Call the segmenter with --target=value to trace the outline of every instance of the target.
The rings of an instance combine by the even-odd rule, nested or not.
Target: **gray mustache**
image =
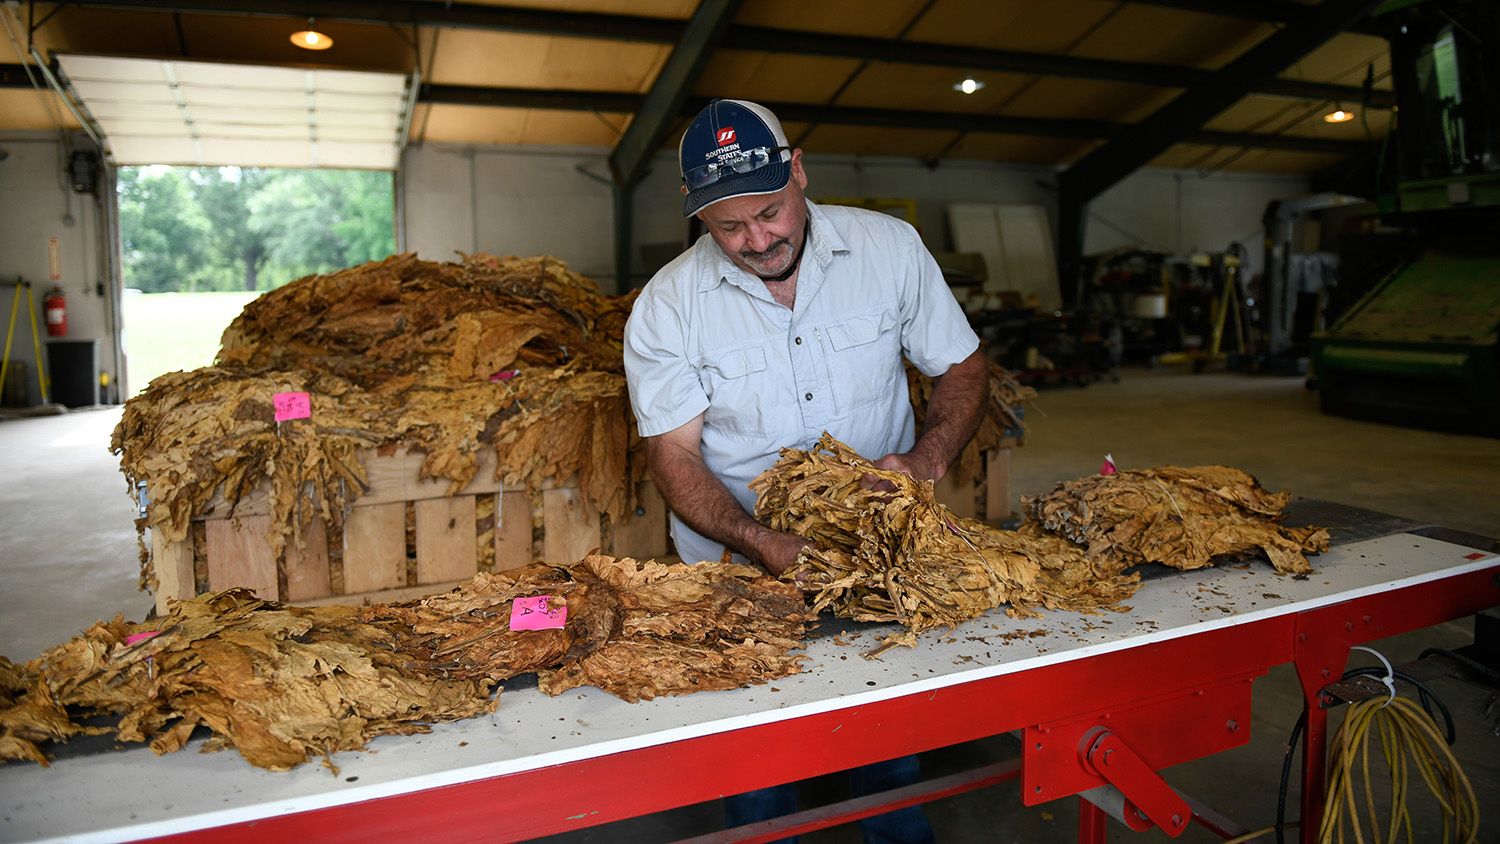
[[[783,239],[774,243],[765,250],[761,252],[754,252],[743,250],[740,253],[743,258],[750,260],[764,258],[775,252],[783,245],[789,245],[789,240]]]

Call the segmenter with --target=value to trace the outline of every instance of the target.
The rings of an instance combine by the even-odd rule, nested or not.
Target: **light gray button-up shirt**
[[[641,436],[654,436],[675,430],[703,412],[702,454],[707,466],[751,513],[756,499],[747,483],[775,462],[782,447],[810,448],[825,429],[869,459],[909,450],[915,442],[914,422],[902,362],[903,354],[928,376],[939,376],[977,349],[978,339],[913,227],[879,212],[809,203],[810,229],[798,276],[794,310],[776,303],[762,280],[734,265],[708,234],[655,275],[636,302],[625,330],[624,358],[631,400]],[[697,533],[673,514],[670,529],[679,554],[688,562],[720,559],[724,546]]]

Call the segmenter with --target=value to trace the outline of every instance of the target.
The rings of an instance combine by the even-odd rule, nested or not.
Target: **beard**
[[[764,251],[756,252],[742,250],[738,253],[742,259],[755,274],[765,280],[772,280],[786,273],[798,256],[788,239],[784,238],[775,242]]]

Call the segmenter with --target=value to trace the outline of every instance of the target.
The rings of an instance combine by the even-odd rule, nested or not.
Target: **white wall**
[[[1307,194],[1309,187],[1305,177],[1275,174],[1216,173],[1204,177],[1192,171],[1140,170],[1090,202],[1085,252],[1090,254],[1121,247],[1141,247],[1174,254],[1224,250],[1233,242],[1244,247],[1245,262],[1241,276],[1247,280],[1260,271],[1263,260],[1263,228],[1261,220],[1269,201]]]
[[[612,202],[605,148],[456,147],[431,144],[408,149],[403,159],[406,247],[429,259],[449,260],[459,251],[554,255],[608,289],[614,290]],[[1127,245],[1173,253],[1223,249],[1232,241],[1246,243],[1253,271],[1260,258],[1260,218],[1268,201],[1306,193],[1306,181],[1296,176],[1221,173],[1205,176],[1185,171],[1145,170],[1131,176],[1092,202],[1085,250],[1091,253]],[[1050,168],[961,161],[946,162],[933,170],[909,159],[808,156],[809,196],[911,197],[917,201],[919,225],[930,249],[950,249],[945,207],[951,202],[970,201],[1044,205],[1055,227],[1054,171]],[[635,193],[635,245],[681,240],[685,235],[674,155],[664,151]]]
[[[45,339],[46,334],[41,312],[41,299],[53,285],[49,275],[48,242],[53,235],[59,238],[61,284],[66,297],[68,325],[67,340],[100,338],[100,366],[115,382],[115,329],[112,302],[117,301],[105,254],[106,233],[101,223],[105,219],[99,196],[72,192],[66,172],[68,148],[55,134],[12,133],[0,135],[0,149],[10,154],[0,162],[0,280],[13,281],[19,276],[32,283],[39,329]],[[12,360],[25,360],[31,403],[40,402],[30,331],[23,308],[18,314],[11,351]],[[0,288],[0,319],[8,319],[16,288]],[[74,148],[91,148],[89,140],[81,136],[71,139]],[[110,189],[102,174],[97,187],[101,194]]]

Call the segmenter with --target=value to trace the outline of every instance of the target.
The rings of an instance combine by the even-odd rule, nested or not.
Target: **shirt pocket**
[[[826,326],[824,330],[830,347],[829,359],[833,390],[841,411],[846,412],[879,401],[888,400],[893,390],[905,389],[899,327],[899,315],[895,305],[891,304]]]
[[[763,345],[709,351],[701,357],[698,366],[701,381],[709,402],[705,415],[705,424],[732,433],[748,436],[763,436],[767,426],[765,403],[768,399],[769,377],[767,357]]]

